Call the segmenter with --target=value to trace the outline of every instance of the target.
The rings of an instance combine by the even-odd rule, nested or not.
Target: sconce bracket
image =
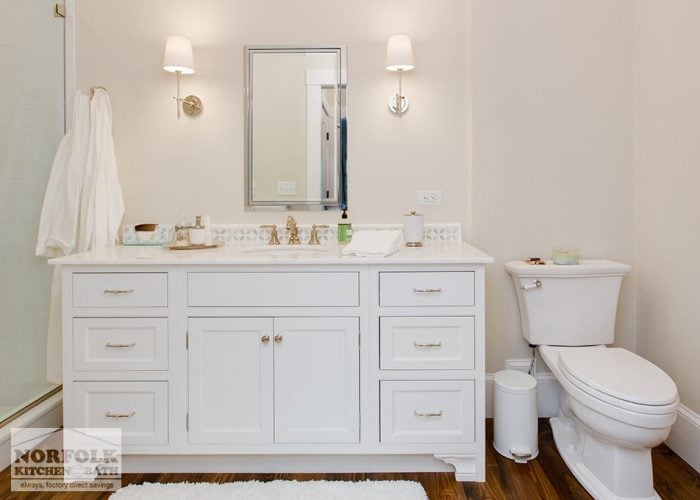
[[[388,106],[391,112],[399,116],[403,114],[408,110],[409,106],[409,102],[407,97],[396,94],[389,99]]]
[[[197,115],[202,112],[203,106],[202,101],[198,96],[190,95],[182,99],[182,109],[185,114],[189,116],[193,116]]]

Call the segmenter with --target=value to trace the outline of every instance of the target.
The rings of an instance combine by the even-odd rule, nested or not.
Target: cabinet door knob
[[[282,335],[275,335],[274,338],[275,343],[279,343],[282,342],[283,338]]]
[[[266,344],[270,342],[270,337],[269,335],[265,335],[261,337],[261,342],[264,344]]]

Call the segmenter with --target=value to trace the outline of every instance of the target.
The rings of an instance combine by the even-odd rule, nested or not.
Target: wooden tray
[[[211,249],[220,247],[222,245],[219,243],[213,243],[211,244],[198,244],[182,246],[169,245],[165,248],[172,250],[196,250]]]

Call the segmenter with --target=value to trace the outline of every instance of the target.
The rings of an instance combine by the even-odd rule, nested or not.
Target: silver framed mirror
[[[332,46],[248,46],[244,47],[245,73],[246,135],[245,142],[245,209],[250,210],[292,209],[297,210],[335,210],[347,208],[347,123],[346,108],[347,90],[346,47]]]

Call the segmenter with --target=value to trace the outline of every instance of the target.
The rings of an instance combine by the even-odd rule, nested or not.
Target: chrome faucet
[[[298,234],[298,227],[296,221],[293,216],[289,215],[287,219],[286,228],[290,233],[288,244],[291,245],[298,245],[301,243]]]

